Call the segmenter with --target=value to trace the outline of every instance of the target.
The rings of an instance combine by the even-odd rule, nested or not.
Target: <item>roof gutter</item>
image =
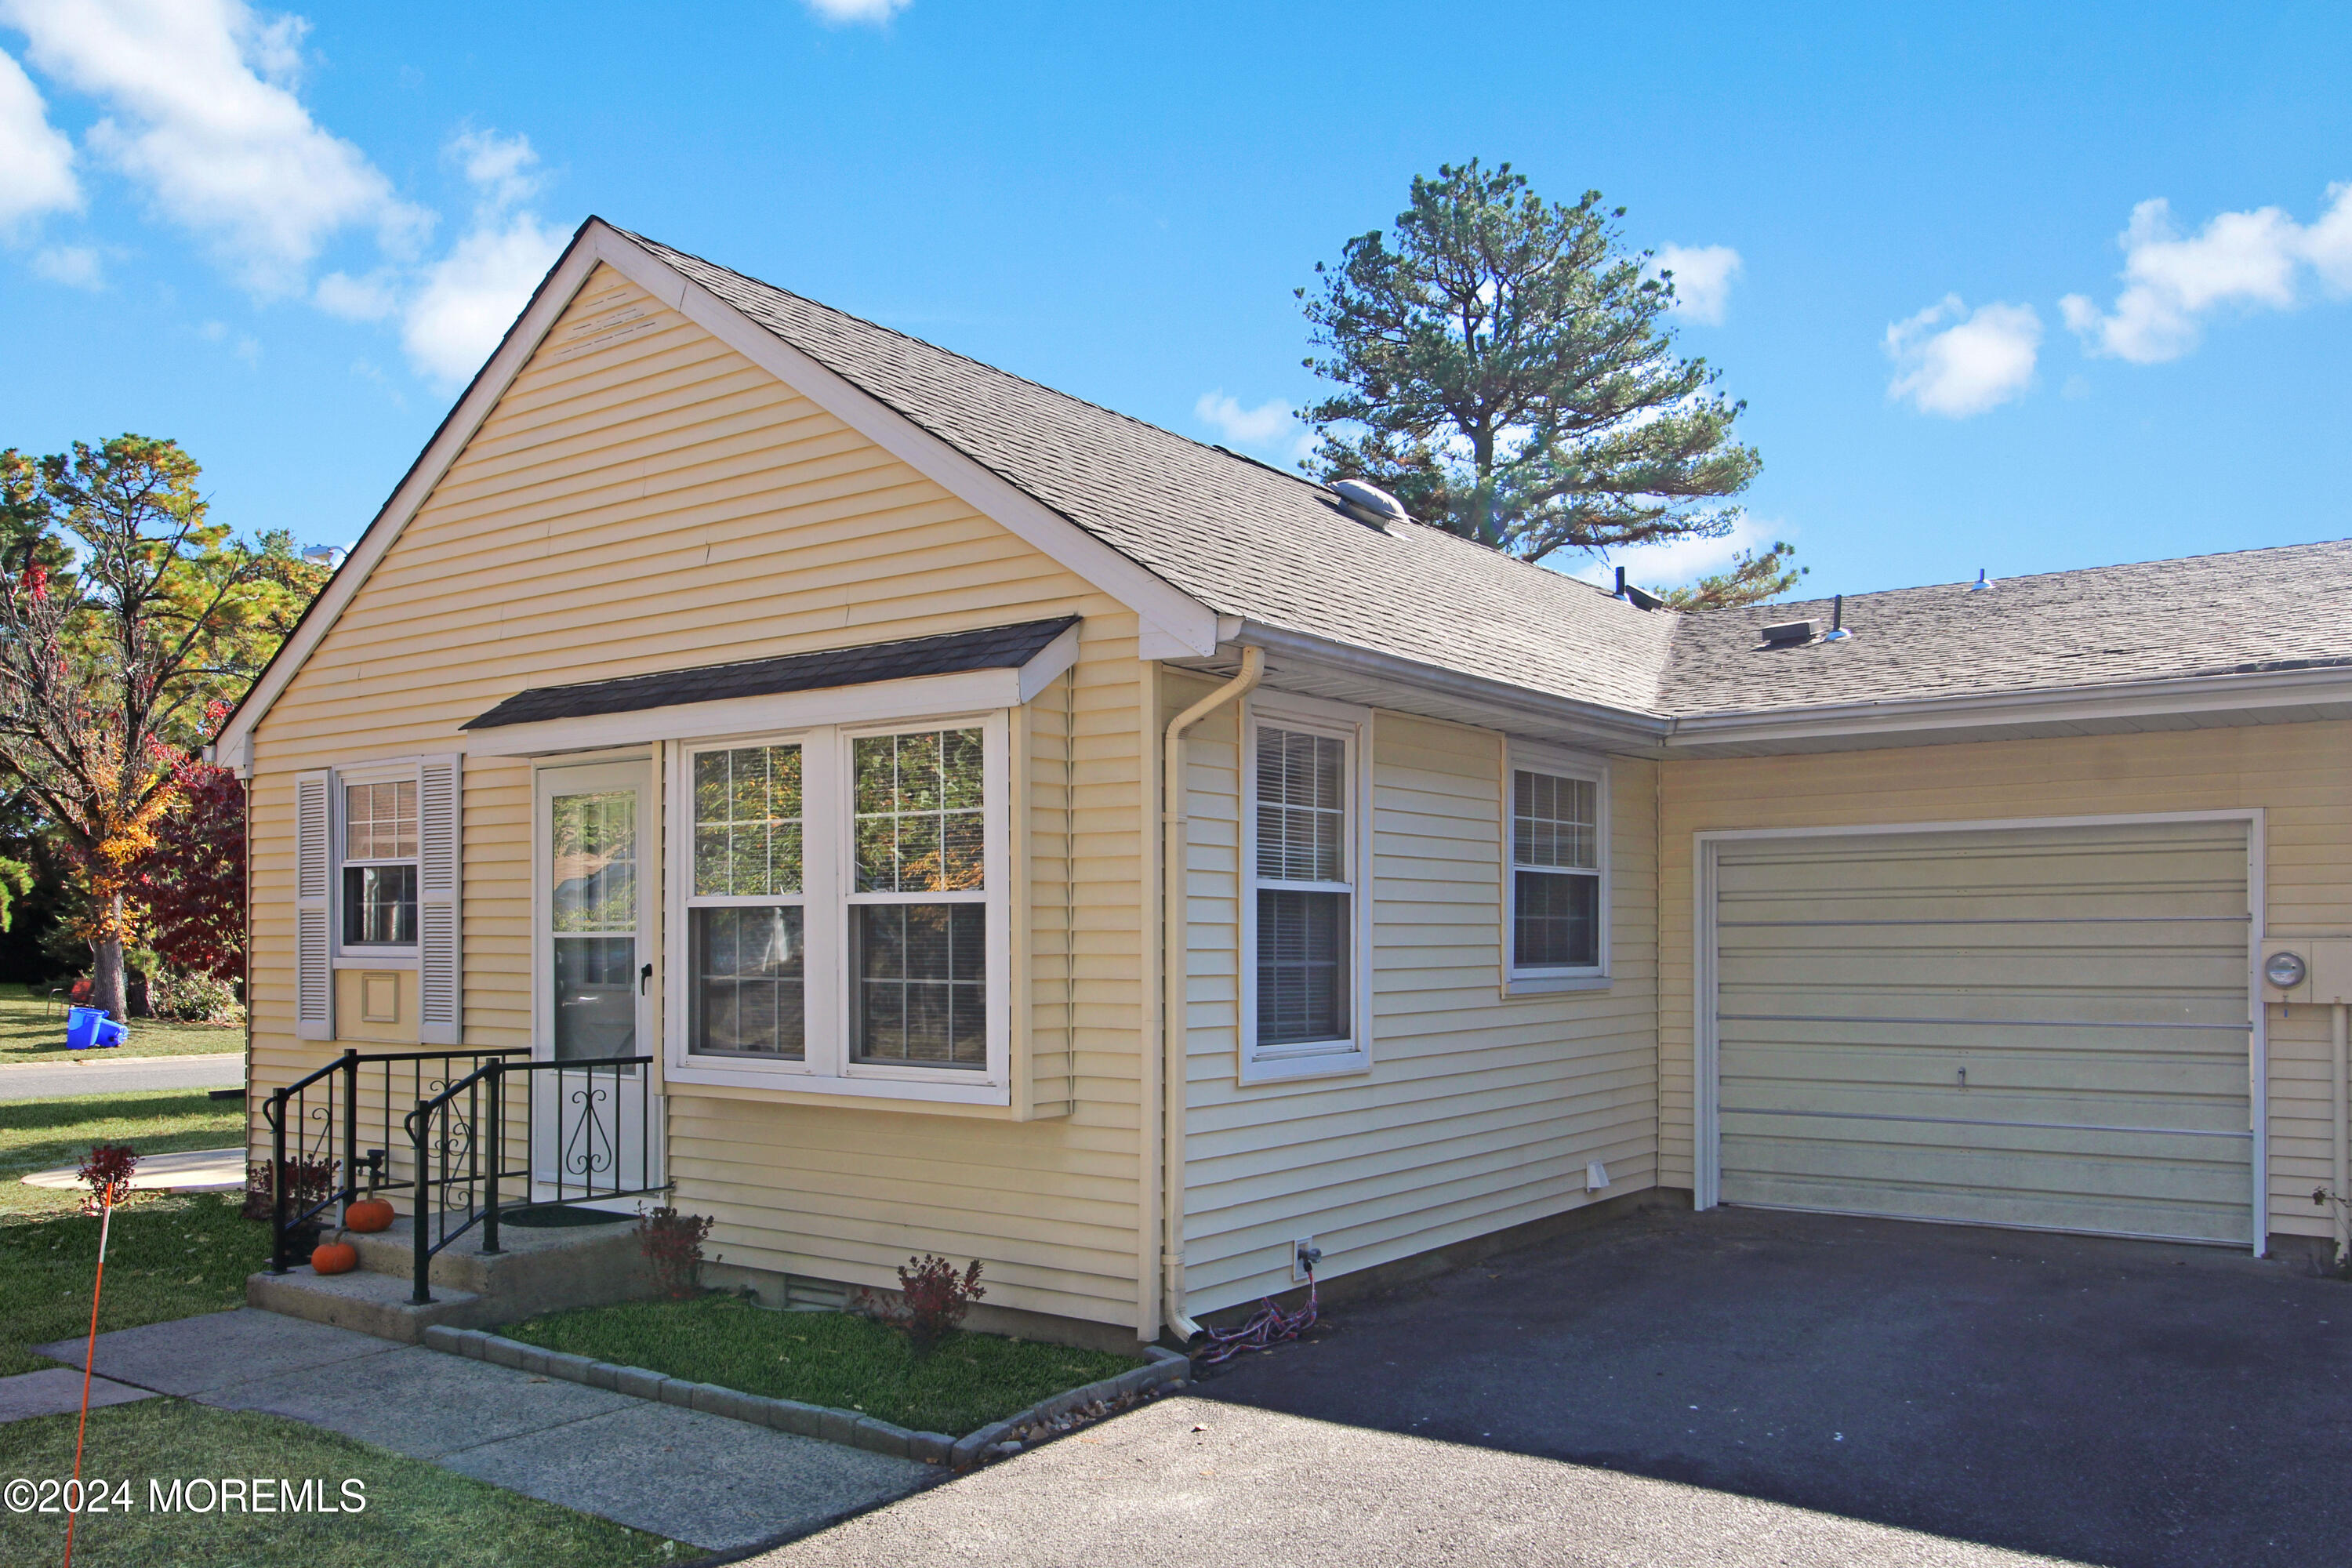
[[[1645,751],[1657,751],[1672,727],[1672,721],[1656,714],[1540,692],[1503,681],[1465,674],[1420,661],[1255,622],[1243,622],[1229,639],[1246,648],[1262,648],[1271,656],[1291,658],[1391,685],[1402,684],[1494,710],[1499,719],[1515,717],[1541,731],[1574,728]]]
[[[2063,724],[2352,701],[2352,671],[2337,666],[2313,668],[2192,676],[2092,687],[2045,687],[2004,692],[1827,704],[1791,710],[1734,710],[1679,716],[1669,721],[1668,752],[1698,747],[1972,730],[2001,725]]]

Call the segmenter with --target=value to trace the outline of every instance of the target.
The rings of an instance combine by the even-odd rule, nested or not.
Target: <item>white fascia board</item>
[[[2090,689],[2059,688],[2001,693],[1827,705],[1784,711],[1753,710],[1684,716],[1673,720],[1667,750],[1739,744],[1766,744],[1885,734],[1894,741],[1902,734],[2029,725],[2056,726],[2181,714],[2244,711],[2352,702],[2352,670],[2327,668],[2172,679]]]
[[[653,708],[617,713],[540,721],[467,731],[463,739],[467,756],[530,757],[639,745],[663,740],[690,741],[787,732],[817,725],[956,717],[1022,704],[1029,669],[1045,658],[1042,653],[1032,667],[995,668]],[[1053,676],[1034,682],[1040,690]]]
[[[1215,649],[1215,612],[769,331],[646,250],[599,222],[592,224],[585,240],[596,258],[845,423],[1076,574],[1137,612],[1148,641],[1171,652],[1142,654],[1146,658],[1207,655]]]
[[[215,742],[223,756],[250,758],[252,732],[417,510],[426,500],[599,264],[605,264],[1021,538],[1139,615],[1145,658],[1213,653],[1218,616],[1209,608],[782,341],[606,225],[592,219],[555,266],[527,309],[226,725]]]
[[[455,461],[579,291],[599,258],[592,246],[576,238],[476,380],[239,706],[215,742],[223,755],[238,759],[248,775],[252,765],[252,732]]]

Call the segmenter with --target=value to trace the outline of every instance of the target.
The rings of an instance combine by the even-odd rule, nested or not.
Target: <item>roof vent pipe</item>
[[[1971,593],[1984,592],[1990,587],[1986,569],[1980,567],[1978,578],[1967,590]]]
[[[1665,603],[1664,599],[1627,582],[1625,568],[1619,565],[1616,569],[1616,584],[1612,596],[1622,599],[1635,607],[1647,611],[1663,607]]]
[[[1833,596],[1833,627],[1822,638],[1825,642],[1834,642],[1848,639],[1853,634],[1843,627],[1843,594]]]

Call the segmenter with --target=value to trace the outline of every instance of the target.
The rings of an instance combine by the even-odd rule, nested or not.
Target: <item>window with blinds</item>
[[[1520,766],[1512,771],[1511,832],[1511,956],[1515,973],[1566,973],[1596,970],[1601,963],[1602,892],[1601,780]]]
[[[1339,736],[1263,723],[1255,731],[1255,1042],[1260,1051],[1331,1042],[1351,1044],[1350,998],[1355,894],[1350,838],[1352,776],[1349,742]]]

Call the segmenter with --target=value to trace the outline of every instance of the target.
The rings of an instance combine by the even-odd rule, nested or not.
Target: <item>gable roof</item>
[[[2221,708],[2241,689],[2273,709],[2352,712],[2352,624],[2328,611],[2352,584],[2352,543],[2303,546],[2011,579],[1975,595],[1957,584],[1847,597],[1848,639],[1765,649],[1761,625],[1830,615],[1825,600],[1689,614],[1642,609],[1591,585],[1419,523],[1364,524],[1314,482],[1077,399],[591,217],[222,731],[223,759],[247,763],[253,730],[598,266],[608,265],[1139,614],[1144,658],[1206,657],[1238,637],[1348,672],[1356,694],[1443,689],[1482,705],[1480,723],[1532,714],[1542,731],[1567,709],[1580,725],[1637,744],[1732,746],[1811,712],[1853,736],[1940,722],[1955,739],[1958,706],[1977,716],[2063,692],[2137,687],[2143,711]],[[2316,673],[2343,687],[2316,709]]]
[[[644,237],[616,230],[751,321],[1220,614],[1563,698],[1644,712],[1654,708],[1673,623],[1585,584],[1417,522],[1376,529],[1355,520],[1321,487],[1223,449],[1203,445],[732,271]]]
[[[1995,581],[1981,593],[1956,584],[1844,596],[1843,623],[1851,637],[1769,648],[1759,637],[1765,625],[1811,619],[1830,630],[1832,601],[1786,602],[1678,617],[1663,685],[1664,707],[1673,715],[1774,711],[1838,704],[2096,689],[2122,684],[2352,668],[2352,542],[2338,541],[2044,574]]]

